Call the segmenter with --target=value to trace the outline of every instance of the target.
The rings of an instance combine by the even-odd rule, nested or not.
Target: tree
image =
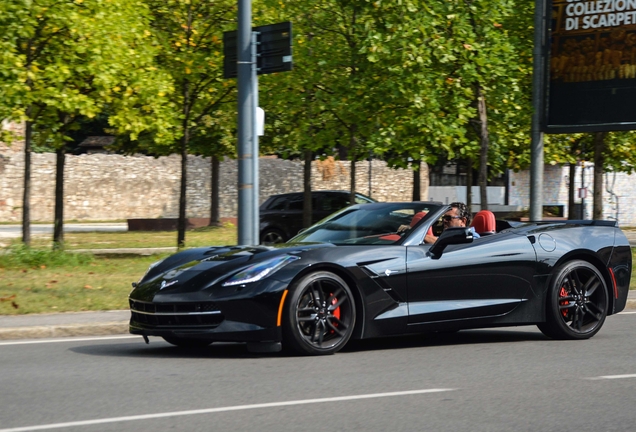
[[[153,135],[156,144],[166,146],[172,151],[177,151],[181,157],[181,175],[179,201],[179,215],[177,241],[178,248],[185,246],[186,211],[187,157],[192,137],[206,135],[199,130],[205,119],[221,109],[222,103],[228,100],[235,88],[229,81],[222,79],[222,32],[232,24],[236,11],[236,2],[226,0],[215,2],[204,0],[181,1],[177,0],[147,0],[153,19],[152,24],[154,33],[159,42],[160,52],[156,59],[160,68],[170,75],[177,91],[171,94],[171,103],[174,110],[171,120],[171,132],[163,136]]]
[[[135,0],[118,0],[89,2],[61,0],[44,0],[34,3],[18,0],[9,0],[0,4],[0,26],[5,30],[0,37],[3,53],[0,65],[0,91],[4,104],[4,116],[13,120],[26,122],[24,139],[25,167],[23,205],[23,243],[30,245],[30,159],[34,135],[40,145],[57,150],[57,168],[55,242],[60,245],[62,238],[62,209],[64,146],[79,117],[94,117],[108,103],[122,107],[129,104],[124,100],[136,93],[142,94],[156,86],[146,86],[140,91],[140,84],[147,84],[151,75],[145,68],[150,57],[145,54],[149,45],[143,40],[150,35],[145,26],[145,8]],[[132,85],[135,80],[131,71],[144,72],[144,76],[138,79],[136,90]],[[125,86],[126,94],[117,95],[121,87]],[[126,120],[129,129],[135,130]]]

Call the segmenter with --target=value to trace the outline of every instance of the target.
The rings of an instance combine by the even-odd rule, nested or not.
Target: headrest
[[[476,232],[481,235],[485,235],[492,234],[496,232],[496,219],[494,215],[495,214],[488,210],[480,210],[475,216],[471,224],[475,231]]]

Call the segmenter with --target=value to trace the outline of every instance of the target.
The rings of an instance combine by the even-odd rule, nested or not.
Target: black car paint
[[[328,270],[342,277],[354,292],[359,317],[352,338],[366,338],[435,330],[532,324],[545,320],[545,297],[553,269],[571,259],[582,258],[594,264],[602,273],[611,292],[609,314],[620,312],[625,306],[631,271],[631,254],[627,240],[615,224],[554,222],[526,223],[467,244],[447,246],[440,257],[433,259],[429,253],[430,245],[420,244],[426,231],[447,208],[442,206],[421,221],[403,238],[393,244],[381,245],[284,244],[279,246],[197,248],[184,251],[170,257],[149,271],[130,295],[130,300],[155,305],[174,305],[213,302],[222,318],[220,325],[154,325],[131,318],[130,331],[135,334],[162,336],[176,335],[219,341],[281,341],[282,335],[278,321],[283,293],[305,274],[320,270]],[[280,254],[289,254],[301,257],[259,282],[227,287],[221,285],[228,277],[257,262]],[[180,282],[162,288],[162,282],[175,279]]]

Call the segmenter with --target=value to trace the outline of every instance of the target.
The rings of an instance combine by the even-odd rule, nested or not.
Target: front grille
[[[213,328],[218,326],[224,319],[223,315],[213,302],[179,303],[150,303],[129,299],[129,302],[132,315],[132,321],[149,326],[158,327],[202,327]]]

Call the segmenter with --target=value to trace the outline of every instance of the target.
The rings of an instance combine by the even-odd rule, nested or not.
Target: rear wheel
[[[172,336],[163,336],[163,339],[167,342],[173,345],[185,348],[200,348],[208,346],[213,342],[202,339],[185,338]]]
[[[604,279],[596,267],[585,261],[579,260],[574,260],[563,265],[555,270],[548,294],[546,316],[546,322],[538,325],[539,329],[547,336],[557,339],[587,339],[596,334],[602,326],[607,315],[609,302],[607,288]]]
[[[338,276],[330,272],[318,271],[302,278],[291,291],[291,295],[285,309],[284,336],[285,347],[299,354],[310,355],[321,355],[332,354],[343,348],[352,335],[356,317],[356,311],[354,299],[351,291],[346,282]]]

